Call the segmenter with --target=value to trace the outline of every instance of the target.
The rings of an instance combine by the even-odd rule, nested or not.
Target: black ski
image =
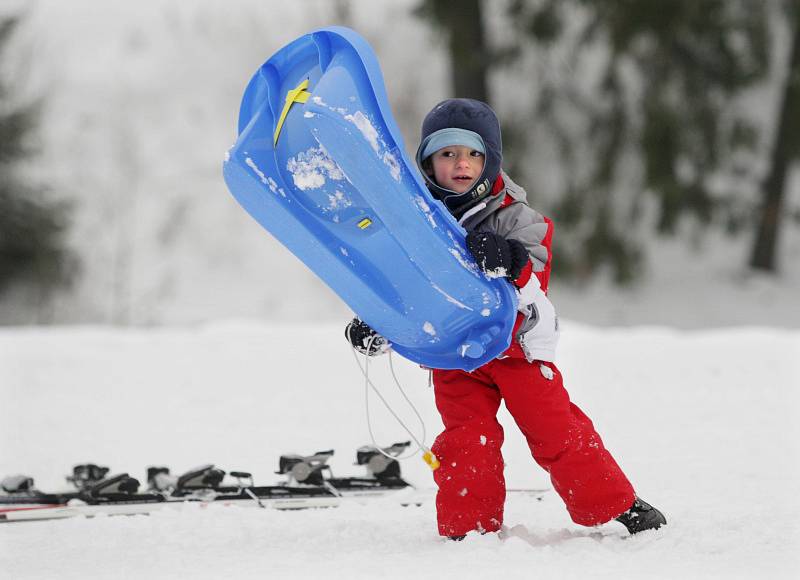
[[[378,495],[413,487],[400,476],[399,462],[391,456],[386,458],[382,453],[398,455],[409,443],[399,443],[382,450],[372,447],[363,447],[358,450],[356,463],[367,467],[368,477],[334,477],[327,462],[333,454],[332,450],[304,456],[294,454],[281,456],[277,473],[287,475],[288,480],[277,485],[255,486],[250,472],[234,471],[227,475],[236,479],[236,485],[223,485],[226,472],[210,464],[189,471],[175,478],[165,466],[148,468],[148,491],[139,493],[140,482],[125,472],[108,477],[109,469],[92,464],[77,465],[67,480],[77,489],[58,493],[44,493],[35,488],[33,479],[27,476],[15,476],[2,481],[4,494],[0,495],[0,521],[24,521],[70,517],[80,515],[149,513],[167,506],[186,502],[215,503],[284,509],[302,509],[318,507],[334,507],[342,503],[342,499]]]

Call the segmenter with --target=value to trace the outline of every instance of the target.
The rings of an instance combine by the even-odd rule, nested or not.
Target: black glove
[[[377,333],[367,324],[356,317],[348,323],[345,329],[345,336],[354,348],[366,356],[373,356],[381,354],[385,351],[389,344],[387,340]]]
[[[522,243],[513,239],[506,239],[496,234],[487,232],[476,232],[472,231],[467,233],[466,240],[467,247],[472,254],[481,270],[495,277],[505,276],[512,280],[516,280],[529,260],[528,252]]]

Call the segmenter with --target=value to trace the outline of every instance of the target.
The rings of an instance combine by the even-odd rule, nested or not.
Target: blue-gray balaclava
[[[440,102],[429,112],[423,121],[420,146],[417,152],[416,161],[426,180],[427,185],[435,197],[443,202],[451,213],[457,217],[489,194],[500,171],[502,159],[502,142],[499,122],[495,113],[487,104],[473,99],[455,98]],[[485,156],[483,171],[471,189],[462,194],[439,186],[423,169],[423,161],[441,147],[456,144],[468,146],[484,152]],[[477,146],[470,134],[479,136],[483,145],[482,149]],[[466,130],[462,133],[443,131],[452,128]],[[437,146],[437,142],[447,144]]]

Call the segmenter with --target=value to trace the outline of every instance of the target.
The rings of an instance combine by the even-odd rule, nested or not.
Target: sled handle
[[[278,121],[274,132],[273,147],[277,145],[278,138],[290,108],[295,102],[300,103],[306,103],[311,93],[306,90],[309,85],[309,80],[305,79],[295,88],[288,91],[285,99],[285,103]]]
[[[462,345],[460,351],[462,357],[473,358],[477,358],[483,355],[487,347],[493,340],[493,338],[499,334],[501,329],[496,325],[484,330],[475,330],[470,333],[465,341]]]

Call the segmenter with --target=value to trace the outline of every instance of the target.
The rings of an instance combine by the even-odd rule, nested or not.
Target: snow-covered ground
[[[437,538],[433,504],[406,509],[387,502],[325,510],[286,512],[236,508],[186,509],[151,515],[0,525],[0,568],[3,578],[409,578],[797,578],[800,574],[800,467],[800,331],[753,328],[692,332],[660,328],[600,329],[566,321],[558,360],[573,398],[590,416],[643,497],[666,511],[668,527],[630,538],[618,523],[588,530],[570,522],[559,498],[551,491],[541,503],[515,495],[507,502],[506,524],[518,533],[503,542],[494,535],[470,537],[458,545]],[[370,441],[365,421],[363,384],[338,326],[303,327],[231,322],[192,328],[124,331],[102,328],[0,329],[0,395],[4,412],[0,427],[0,476],[21,472],[33,475],[41,488],[59,487],[73,463],[98,462],[142,478],[148,464],[170,465],[177,472],[212,461],[225,470],[250,469],[259,483],[272,483],[279,454],[335,448],[332,466],[336,475],[355,474],[354,449]],[[504,413],[508,484],[517,487],[548,486],[545,474],[531,461],[521,436]],[[397,358],[399,377],[428,425],[428,443],[440,427],[424,372]],[[382,408],[370,405],[377,438],[382,445],[407,438]],[[374,375],[402,416],[413,426],[413,415],[392,391],[385,358],[374,366]],[[428,470],[417,456],[402,465],[407,478],[422,489],[433,486]]]

